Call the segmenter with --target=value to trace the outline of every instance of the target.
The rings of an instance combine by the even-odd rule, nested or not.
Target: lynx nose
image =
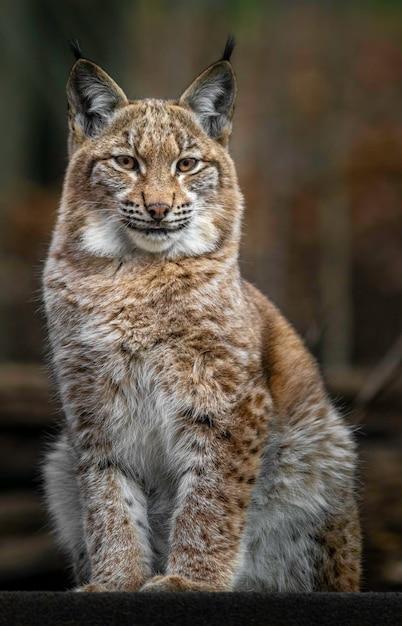
[[[147,205],[146,204],[146,209],[154,221],[158,222],[162,221],[167,215],[172,207],[166,203],[152,203]]]

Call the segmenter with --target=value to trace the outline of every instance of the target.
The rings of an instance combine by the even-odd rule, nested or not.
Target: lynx
[[[77,52],[68,82],[69,120],[69,163],[58,217],[44,273],[44,294],[54,374],[64,411],[62,430],[47,457],[44,471],[47,502],[61,546],[68,552],[79,591],[357,591],[359,583],[360,539],[355,490],[356,451],[351,432],[329,402],[314,360],[275,306],[239,275],[238,255],[243,202],[228,146],[237,87],[230,59],[234,43],[229,38],[222,58],[199,75],[178,100],[128,100],[123,91],[103,70]]]

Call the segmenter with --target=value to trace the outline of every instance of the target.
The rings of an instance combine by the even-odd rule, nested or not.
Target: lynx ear
[[[231,130],[231,120],[233,115],[236,92],[236,82],[233,70],[229,60],[234,44],[233,38],[229,38],[222,59],[209,67],[188,87],[179,100],[179,105],[191,108],[196,114],[204,130],[213,138],[226,146]]]
[[[85,59],[79,58],[73,67],[71,71],[67,85],[67,93],[69,105],[70,129],[74,136],[75,141],[79,143],[86,137],[97,137],[110,122],[116,109],[128,103],[126,96],[120,88],[100,67]]]

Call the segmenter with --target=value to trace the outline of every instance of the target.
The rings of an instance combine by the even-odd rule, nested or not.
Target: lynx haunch
[[[79,590],[95,591],[112,590],[358,591],[360,564],[360,537],[355,495],[355,448],[350,432],[328,400],[315,363],[290,325],[263,295],[239,276],[238,253],[243,202],[228,146],[236,89],[230,57],[234,42],[229,39],[222,59],[208,67],[176,101],[130,100],[100,67],[79,57],[70,74],[67,89],[69,104],[69,161],[60,209],[44,274],[44,293],[54,372],[64,411],[63,429],[47,458],[44,472],[47,501],[60,543],[70,556]]]

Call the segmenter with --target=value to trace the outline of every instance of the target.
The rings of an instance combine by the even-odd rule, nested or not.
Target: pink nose
[[[165,203],[152,203],[147,205],[146,204],[146,209],[152,218],[154,220],[158,222],[162,221],[166,217],[170,210],[171,206]]]

